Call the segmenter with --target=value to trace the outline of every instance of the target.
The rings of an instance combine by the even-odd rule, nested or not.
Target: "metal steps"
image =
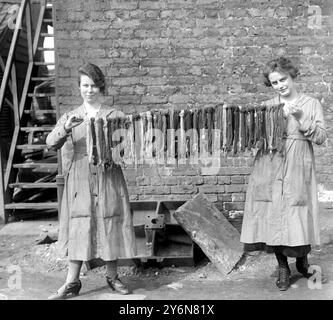
[[[54,115],[58,113],[55,106],[56,101],[56,97],[54,85],[55,75],[55,64],[54,59],[55,49],[52,41],[54,38],[52,28],[54,24],[52,17],[52,3],[47,3],[45,10],[44,16],[39,15],[37,23],[39,26],[39,40],[40,45],[36,49],[40,53],[34,57],[33,66],[33,70],[28,72],[29,78],[27,78],[30,83],[25,83],[26,102],[24,106],[23,112],[26,116],[18,120],[20,124],[15,124],[19,133],[15,143],[12,147],[16,150],[8,161],[11,172],[10,178],[6,182],[6,191],[9,195],[7,199],[1,205],[2,212],[6,211],[4,221],[8,221],[6,217],[11,214],[15,214],[18,209],[22,218],[27,217],[32,213],[38,215],[50,211],[54,213],[58,209],[57,194],[58,186],[56,182],[56,176],[58,172],[57,153],[48,149],[45,140],[47,134],[52,131],[55,125],[55,119]],[[31,110],[31,102],[39,104]],[[30,0],[34,3],[41,3],[40,0]],[[41,103],[48,100],[48,106]],[[45,47],[40,43],[45,41]],[[40,109],[44,107],[49,108],[45,110]]]
[[[54,182],[35,182],[29,183],[25,182],[21,182],[19,183],[13,183],[9,184],[9,187],[12,188],[33,189],[36,188],[57,188],[57,184]]]

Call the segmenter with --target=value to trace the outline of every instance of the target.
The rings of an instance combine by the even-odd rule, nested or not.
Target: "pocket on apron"
[[[287,195],[288,199],[291,206],[307,206],[310,195],[310,193],[312,166],[312,161],[308,158],[304,158],[303,161],[295,163],[293,166],[293,176],[287,179],[286,178],[287,187],[286,185]]]
[[[272,200],[272,195],[273,185],[275,178],[277,174],[277,166],[278,164],[275,157],[267,154],[257,155],[256,161],[252,175],[254,186],[253,190],[254,194],[254,201],[271,202]]]

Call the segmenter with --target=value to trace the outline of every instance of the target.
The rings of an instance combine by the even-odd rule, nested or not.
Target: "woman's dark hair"
[[[105,95],[105,77],[103,73],[99,67],[91,63],[87,63],[79,67],[78,72],[78,82],[80,86],[80,79],[81,75],[85,75],[92,79],[96,86],[100,88],[100,92]]]
[[[271,60],[266,65],[263,74],[264,80],[264,84],[268,87],[272,86],[271,85],[269,78],[269,74],[273,72],[279,72],[290,75],[292,79],[295,79],[299,73],[299,69],[295,67],[291,60],[288,59],[284,57],[279,57],[279,58]]]

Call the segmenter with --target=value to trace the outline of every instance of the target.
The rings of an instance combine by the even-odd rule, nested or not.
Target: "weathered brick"
[[[218,196],[218,200],[224,203],[225,202],[231,202],[232,200],[232,195],[229,193],[230,194],[226,193],[224,194],[219,194]]]
[[[167,198],[167,200],[171,200],[171,195],[161,195],[152,194],[148,195],[139,195],[139,199],[137,200],[142,201],[142,200],[157,201],[164,200],[164,202]]]
[[[145,192],[144,191],[143,187],[129,186],[128,185],[128,189],[129,195],[141,195]]]
[[[142,97],[141,101],[145,104],[157,104],[166,103],[168,100],[168,98],[164,96],[156,96],[150,95],[146,95]]]
[[[177,177],[165,177],[164,180],[165,185],[171,185],[169,186],[176,185],[177,185],[179,180],[179,178]]]
[[[191,184],[198,185],[203,185],[204,183],[204,178],[199,176],[195,177],[191,177],[190,180]]]
[[[142,186],[149,186],[150,184],[150,177],[145,176],[141,176],[136,178],[137,184],[137,185]]]
[[[234,193],[231,195],[232,201],[233,202],[240,202],[245,201],[245,193]]]
[[[244,210],[244,207],[245,203],[243,202],[225,202],[224,205],[225,210],[229,210],[227,211],[234,210]]]
[[[154,186],[161,186],[165,184],[164,179],[157,177],[152,177],[151,180],[151,185]]]
[[[207,193],[206,195],[205,193],[206,198],[213,203],[214,203],[218,202],[218,198],[217,194],[211,193]]]
[[[245,181],[244,176],[231,176],[231,184],[244,184]]]
[[[217,177],[204,177],[204,184],[211,185],[216,185],[217,183]]]
[[[220,185],[207,185],[203,186],[199,186],[199,191],[205,193],[223,193],[224,191],[224,186]]]
[[[166,186],[147,186],[145,187],[144,188],[144,194],[148,195],[150,194],[157,195],[166,194],[170,194],[170,188],[172,187]]]
[[[192,185],[182,185],[180,186],[171,186],[171,193],[174,194],[193,194],[197,193],[198,189],[198,188]]]
[[[218,176],[217,178],[218,184],[230,184],[231,182],[231,177],[229,176]]]
[[[182,166],[178,166],[173,168],[172,174],[176,176],[178,175],[183,176],[196,176],[198,173],[198,169],[194,167]]]
[[[225,192],[230,193],[245,192],[246,190],[245,186],[242,184],[236,184],[232,185],[225,185]]]

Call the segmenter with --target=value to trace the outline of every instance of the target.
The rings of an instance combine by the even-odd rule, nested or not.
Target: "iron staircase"
[[[7,157],[0,156],[0,194],[4,194],[0,202],[0,223],[7,223],[10,216],[16,219],[34,217],[42,212],[58,212],[57,189],[56,176],[58,171],[57,152],[47,149],[45,142],[47,134],[55,127],[57,111],[55,97],[55,58],[53,24],[53,7],[50,1],[22,0],[19,13],[16,18],[16,23],[2,78],[0,93],[0,113],[7,92],[11,90],[12,103],[14,116],[14,131]],[[16,60],[18,45],[22,37],[26,37],[29,60],[27,65],[23,87],[20,91],[11,89],[16,86],[17,79],[15,75],[18,71]],[[38,5],[38,19],[33,23],[31,15],[33,5],[35,13]]]

